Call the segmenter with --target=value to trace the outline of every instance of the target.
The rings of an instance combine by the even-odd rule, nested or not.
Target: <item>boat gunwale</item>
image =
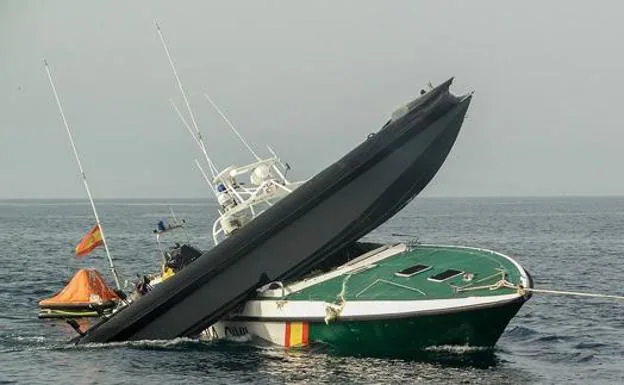
[[[313,286],[350,273],[377,262],[405,252],[409,251],[409,247],[404,243],[395,243],[391,244],[385,244],[373,250],[366,252],[352,260],[345,263],[328,272],[304,279],[295,281],[291,284],[286,285],[277,289],[273,289],[257,292],[258,298],[267,299],[283,298]]]
[[[400,319],[439,315],[500,307],[518,302],[523,303],[529,299],[525,296],[520,294],[508,294],[502,295],[483,297],[477,297],[490,299],[495,298],[495,300],[491,301],[467,305],[453,306],[454,307],[443,306],[437,309],[417,310],[398,313],[384,313],[352,315],[339,315],[333,322],[346,322],[375,321],[389,319]],[[246,321],[269,322],[299,321],[308,322],[325,322],[325,314],[317,316],[298,316],[294,315],[274,316],[267,317],[237,314],[222,320],[228,322]],[[350,301],[353,302],[421,302],[425,302],[421,301]],[[328,303],[321,301],[295,301],[298,302],[319,302],[326,305]],[[465,301],[476,297],[466,297],[468,298],[452,299]],[[425,300],[428,301],[450,301],[448,300]],[[257,301],[260,302],[265,302],[269,300]]]

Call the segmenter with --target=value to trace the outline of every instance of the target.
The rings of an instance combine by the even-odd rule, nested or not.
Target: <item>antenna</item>
[[[201,144],[193,132],[191,128],[179,109],[175,103],[171,98],[170,102],[176,113],[186,129],[195,141],[197,145],[201,148]]]
[[[200,131],[189,103],[176,69],[169,50],[159,25],[156,21],[155,25],[159,36],[171,67],[176,80],[180,91],[182,95],[189,114],[194,128],[196,133],[196,138],[200,145],[201,149],[207,160],[209,164],[213,164],[208,154]],[[212,165],[211,170],[212,172]]]
[[[261,159],[253,150],[244,138],[221,110],[213,101],[208,94],[203,94],[206,98],[213,107],[225,121],[234,133],[240,140],[243,144],[257,160],[260,161]],[[285,175],[274,165],[272,167],[281,179],[286,183]],[[274,157],[281,163],[279,159],[272,149],[268,146],[267,146]]]
[[[249,151],[256,160],[262,160],[254,151],[244,138],[233,125],[230,121],[217,105],[213,101],[208,94],[203,94],[212,106],[224,120],[238,138]]]
[[[286,178],[286,173],[290,170],[290,166],[286,163],[286,164],[283,163],[277,154],[271,147],[271,146],[267,145],[266,147],[271,154],[279,163],[285,170],[284,174],[276,167],[274,165],[274,169],[282,179],[285,184],[289,183],[287,179]]]
[[[96,220],[96,224],[98,225],[107,256],[116,286],[118,290],[122,290],[119,278],[109,251],[104,232],[88,185],[86,175],[84,171],[68,124],[57,92],[50,69],[46,60],[44,59],[44,64],[56,102],[70,141],[76,161],[78,165],[83,183],[87,193]]]
[[[188,243],[190,243],[190,239],[188,235],[184,226],[185,222],[182,218],[182,223],[179,222],[174,212],[172,207],[171,206],[169,207],[171,215],[174,221],[174,224],[179,225],[181,225],[181,228],[184,233]]]
[[[215,195],[216,197],[217,193],[213,186],[211,181],[208,177],[206,173],[204,171],[201,165],[197,159],[194,160],[196,165],[202,174],[204,178],[209,186],[211,190]]]
[[[199,147],[202,148],[201,143],[192,131],[191,127],[188,124],[186,120],[178,108],[174,101],[170,99],[170,101],[179,118],[189,133],[193,138]],[[211,161],[210,162],[210,159],[208,164],[213,178],[218,174],[218,171],[215,164]]]

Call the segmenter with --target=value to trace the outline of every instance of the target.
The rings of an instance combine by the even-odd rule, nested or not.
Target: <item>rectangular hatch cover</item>
[[[463,273],[462,271],[451,269],[449,269],[445,271],[435,275],[428,278],[428,280],[436,282],[440,282],[444,281],[461,274]]]
[[[432,266],[429,266],[421,264],[417,264],[407,268],[395,273],[396,276],[403,277],[410,277],[419,273],[430,270]]]

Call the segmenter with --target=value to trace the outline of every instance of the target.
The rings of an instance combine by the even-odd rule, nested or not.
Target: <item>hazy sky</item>
[[[622,107],[624,85],[623,6],[621,1],[327,1],[0,1],[0,198],[65,198],[85,196],[74,159],[40,59],[48,58],[95,197],[200,197],[210,195],[192,160],[202,155],[168,103],[171,97],[182,107],[183,103],[153,23],[159,20],[213,158],[221,166],[251,159],[203,97],[207,91],[259,152],[269,143],[294,167],[293,176],[310,177],[354,147],[382,125],[394,109],[416,95],[425,82],[437,83],[455,75],[455,93],[476,92],[461,134],[444,166],[423,194],[430,196],[553,195],[624,195]]]

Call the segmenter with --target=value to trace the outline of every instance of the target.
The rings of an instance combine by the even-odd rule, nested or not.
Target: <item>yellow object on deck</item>
[[[161,281],[163,281],[169,278],[174,275],[175,275],[175,272],[171,268],[163,266],[163,271],[161,275]]]

